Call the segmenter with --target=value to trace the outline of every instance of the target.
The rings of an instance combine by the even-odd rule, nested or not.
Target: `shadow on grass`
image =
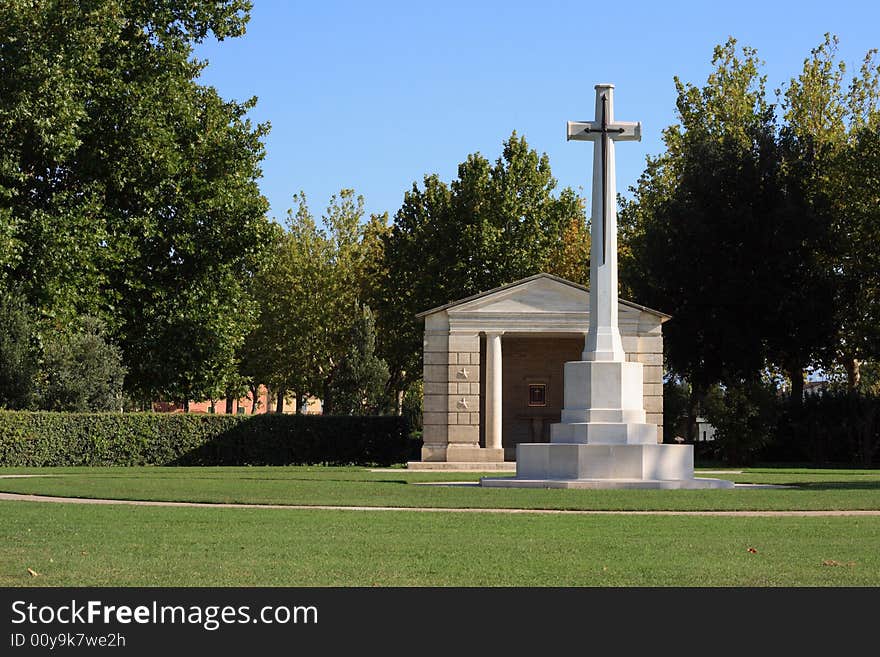
[[[794,485],[801,489],[814,491],[825,490],[875,490],[880,491],[880,481],[828,481],[826,482],[796,482]]]

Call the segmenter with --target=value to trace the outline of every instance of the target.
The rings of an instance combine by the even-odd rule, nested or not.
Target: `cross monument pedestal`
[[[483,478],[480,485],[495,487],[595,488],[732,488],[734,483],[725,480],[694,478],[693,445],[657,444],[657,425],[647,423],[643,400],[643,372],[641,363],[626,361],[618,326],[617,222],[616,208],[615,141],[640,141],[641,123],[614,121],[613,84],[597,84],[596,88],[596,119],[588,122],[567,122],[567,139],[594,142],[592,201],[589,327],[581,360],[566,363],[564,367],[564,403],[560,423],[551,425],[551,443],[520,443],[517,447],[516,478]]]

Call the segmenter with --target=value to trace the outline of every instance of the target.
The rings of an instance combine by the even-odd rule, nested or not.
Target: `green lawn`
[[[0,501],[0,586],[767,586],[880,586],[880,517],[738,517],[509,514],[142,507]],[[74,468],[37,470],[0,470],[0,474],[27,472],[64,476],[0,480],[0,490],[74,496],[224,502],[411,506],[612,509],[880,509],[880,471],[752,470],[727,478],[758,483],[784,483],[798,488],[691,491],[592,491],[487,489],[414,485],[421,481],[475,480],[479,475],[456,473],[369,472],[358,468]]]
[[[371,472],[363,468],[245,467],[241,468],[118,468],[0,469],[0,474],[24,473],[64,475],[29,479],[0,479],[0,491],[86,497],[178,501],[313,505],[415,506],[461,508],[528,508],[609,510],[799,510],[880,509],[880,470],[750,470],[738,475],[724,476],[738,482],[783,484],[796,487],[788,489],[676,490],[567,490],[489,489],[466,487],[413,485],[418,482],[476,481],[481,475],[468,473],[413,473],[402,469],[389,472]]]
[[[708,586],[880,586],[880,517],[762,518],[519,515],[499,514],[127,507],[0,502],[0,586],[412,586]]]

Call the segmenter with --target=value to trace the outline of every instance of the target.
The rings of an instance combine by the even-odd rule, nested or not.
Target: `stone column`
[[[485,389],[486,393],[485,408],[486,413],[485,428],[485,435],[486,449],[502,449],[502,359],[501,332],[486,332],[486,380]]]

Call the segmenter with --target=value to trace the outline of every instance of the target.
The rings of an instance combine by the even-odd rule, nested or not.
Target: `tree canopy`
[[[193,58],[192,46],[211,35],[219,39],[243,35],[251,4],[240,0],[167,0],[158,3],[135,0],[92,0],[88,2],[34,2],[11,0],[0,4],[0,282],[21,281],[24,295],[42,321],[60,325],[84,314],[100,318],[119,342],[128,371],[127,386],[141,395],[183,399],[207,396],[221,387],[255,311],[247,290],[271,231],[264,215],[268,206],[257,186],[267,125],[252,126],[246,115],[256,100],[228,101],[197,80],[206,63]]]
[[[365,221],[364,200],[351,189],[344,189],[332,197],[319,223],[310,211],[305,194],[301,192],[294,197],[295,208],[289,211],[285,230],[279,229],[270,259],[257,275],[253,292],[260,311],[255,327],[241,350],[243,374],[257,383],[266,384],[278,393],[293,392],[300,397],[304,395],[324,396],[328,379],[349,349],[352,328],[361,312],[362,300],[368,289],[375,290],[374,274],[381,251],[379,240],[385,229],[385,217],[376,215]]]
[[[828,35],[805,61],[802,73],[778,92],[782,113],[768,100],[763,65],[753,48],[738,48],[734,38],[714,50],[713,70],[702,87],[676,80],[678,123],[663,131],[666,152],[650,160],[634,191],[634,199],[622,202],[621,214],[629,250],[622,254],[621,277],[639,301],[667,311],[675,318],[664,327],[667,363],[671,371],[688,379],[698,393],[717,381],[757,381],[765,367],[778,367],[790,379],[794,399],[800,399],[806,367],[828,366],[850,348],[849,359],[867,354],[874,295],[864,293],[875,276],[860,264],[869,259],[863,240],[873,234],[877,224],[869,219],[878,198],[863,174],[876,168],[877,160],[871,151],[872,127],[877,125],[878,71],[871,52],[847,88],[844,84],[845,64],[836,61],[836,38]]]

